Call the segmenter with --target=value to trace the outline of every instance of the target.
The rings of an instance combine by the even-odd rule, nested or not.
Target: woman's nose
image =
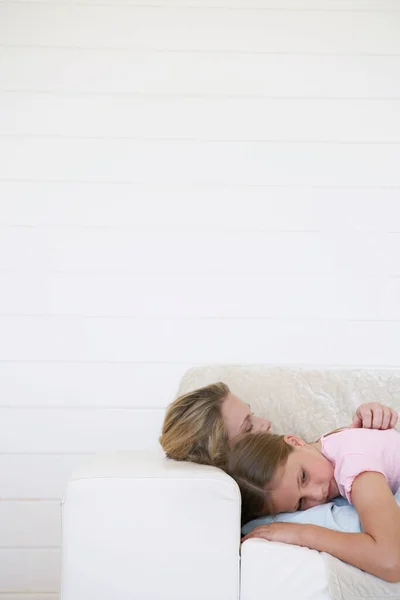
[[[269,431],[271,426],[271,422],[269,420],[258,417],[258,430],[263,432],[267,432]]]

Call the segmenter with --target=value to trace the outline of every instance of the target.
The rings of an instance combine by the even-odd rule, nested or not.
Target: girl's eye
[[[301,477],[301,482],[304,483],[306,478],[306,475],[304,470],[302,470]]]
[[[253,424],[251,424],[247,430],[247,432],[245,433],[250,433],[253,429]]]

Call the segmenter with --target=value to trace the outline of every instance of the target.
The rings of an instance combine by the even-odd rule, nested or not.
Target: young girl
[[[393,495],[400,486],[400,434],[394,430],[344,429],[321,437],[319,441],[309,444],[294,435],[281,436],[267,433],[258,433],[240,437],[232,448],[229,458],[228,471],[238,483],[242,496],[242,518],[243,522],[265,515],[302,510],[325,503],[339,495],[348,499],[358,511],[363,533],[342,533],[319,526],[277,522],[257,527],[244,537],[243,541],[255,537],[303,546],[327,552],[344,561],[390,582],[400,582],[400,510]]]

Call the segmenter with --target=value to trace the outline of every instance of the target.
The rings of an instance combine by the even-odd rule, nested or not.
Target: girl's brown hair
[[[219,382],[193,391],[177,398],[167,409],[162,428],[162,434],[159,439],[161,445],[169,458],[181,461],[188,461],[225,468],[228,450],[228,437],[226,429],[221,413],[221,404],[230,391],[226,384]]]
[[[242,498],[242,524],[259,517],[268,515],[273,513],[273,508],[268,499],[268,491],[279,468],[285,465],[289,454],[293,451],[293,447],[284,441],[285,436],[262,432],[252,434],[246,434],[237,438],[232,447],[228,457],[227,466],[227,471],[235,480],[239,486]]]

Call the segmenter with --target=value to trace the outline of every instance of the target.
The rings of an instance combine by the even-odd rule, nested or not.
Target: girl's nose
[[[306,508],[311,508],[320,504],[324,503],[326,499],[326,496],[322,487],[320,486],[315,486],[311,491],[310,489],[308,495],[308,500],[306,503]]]
[[[323,486],[319,486],[316,491],[316,494],[315,499],[319,502],[324,502],[326,499],[325,487]]]

